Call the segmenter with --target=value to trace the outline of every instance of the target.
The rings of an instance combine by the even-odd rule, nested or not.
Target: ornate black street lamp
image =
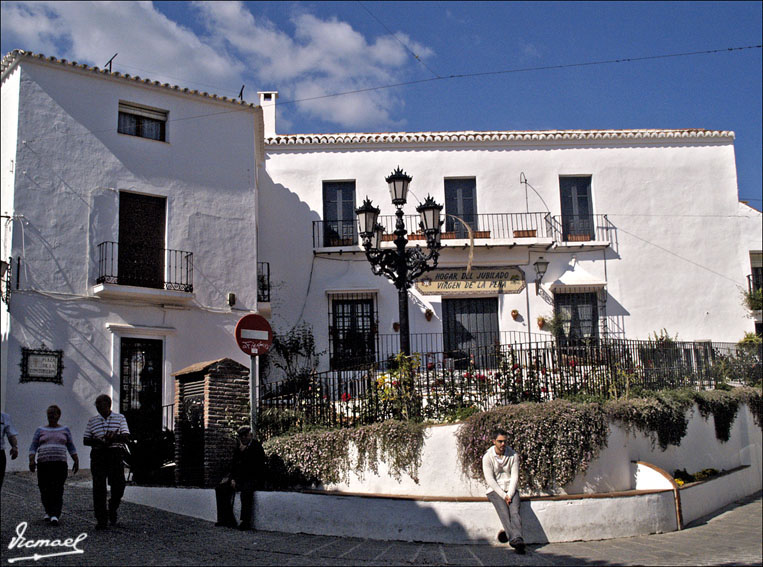
[[[382,249],[384,228],[377,222],[380,211],[367,197],[362,206],[356,209],[360,227],[360,233],[367,258],[375,275],[382,275],[390,279],[398,290],[400,335],[400,349],[406,355],[410,355],[410,345],[407,291],[419,276],[437,266],[439,256],[442,219],[439,217],[443,207],[436,203],[430,195],[415,209],[420,215],[419,227],[426,237],[427,250],[418,245],[412,248],[405,248],[408,242],[402,207],[406,204],[409,183],[412,179],[398,167],[386,180],[389,185],[392,203],[396,206],[395,248]]]

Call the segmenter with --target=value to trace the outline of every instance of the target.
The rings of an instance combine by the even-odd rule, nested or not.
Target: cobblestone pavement
[[[761,494],[754,495],[694,523],[681,532],[590,542],[561,543],[529,546],[527,555],[519,556],[502,544],[449,545],[425,543],[385,542],[353,538],[262,532],[244,532],[216,527],[209,522],[126,502],[121,505],[119,525],[106,531],[95,531],[94,526],[91,492],[88,488],[68,484],[64,496],[64,509],[60,526],[55,527],[45,524],[35,477],[28,473],[8,473],[2,489],[0,523],[0,553],[3,563],[46,565],[450,565],[760,565],[763,561],[763,536]],[[24,536],[29,543],[44,539],[85,537],[76,545],[84,553],[34,559],[34,555],[65,551],[70,548],[8,548],[23,521],[28,524]]]

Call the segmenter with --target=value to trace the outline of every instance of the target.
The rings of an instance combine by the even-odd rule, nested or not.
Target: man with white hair
[[[113,526],[117,524],[117,511],[125,489],[125,484],[123,457],[126,443],[129,439],[129,431],[126,419],[123,415],[111,411],[112,401],[108,395],[103,394],[96,397],[95,404],[98,413],[89,419],[84,436],[84,445],[91,446],[91,470],[93,481],[93,495],[94,509],[97,523],[96,528],[100,530],[108,528],[107,518]],[[107,480],[111,490],[111,497],[107,506]]]

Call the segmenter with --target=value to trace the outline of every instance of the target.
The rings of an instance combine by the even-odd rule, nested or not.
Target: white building
[[[354,211],[367,196],[380,208],[387,235],[394,231],[393,210],[385,178],[399,165],[413,178],[406,211],[408,232],[417,231],[416,205],[430,195],[445,208],[446,218],[438,271],[429,273],[432,285],[417,285],[409,294],[413,350],[457,351],[470,346],[551,338],[539,325],[538,317],[560,312],[567,320],[567,335],[644,339],[664,329],[681,340],[737,341],[755,328],[741,301],[754,258],[761,256],[761,213],[738,202],[733,132],[701,130],[356,133],[276,135],[274,93],[260,93],[265,125],[266,169],[260,187],[260,209],[274,213],[260,218],[260,255],[269,262],[276,277],[274,303],[274,326],[282,331],[304,320],[313,326],[319,350],[325,351],[323,370],[396,351],[398,315],[397,291],[386,278],[374,276],[359,242]],[[549,263],[536,294],[534,264],[541,258]],[[460,218],[473,230],[474,251],[469,248],[468,231]],[[290,242],[289,255],[279,254],[284,241]],[[473,251],[471,277],[463,277]]]
[[[146,434],[160,429],[170,418],[165,411],[174,400],[173,372],[200,361],[230,357],[248,365],[249,359],[236,346],[232,331],[243,313],[257,311],[257,171],[262,161],[262,115],[259,106],[52,58],[15,51],[2,60],[2,259],[11,265],[4,277],[2,315],[2,409],[10,413],[25,445],[36,427],[44,423],[46,406],[58,404],[79,445],[96,396],[105,392],[114,398],[114,409],[127,415],[132,427]],[[82,451],[82,465],[88,467],[88,451]],[[24,458],[8,465],[25,468]]]
[[[354,211],[368,195],[381,210],[388,234],[393,230],[391,205],[384,178],[399,165],[413,177],[406,213],[413,215],[416,204],[430,194],[446,208],[439,268],[408,293],[413,349],[440,352],[485,345],[551,338],[537,319],[563,313],[568,337],[644,338],[663,329],[683,340],[737,341],[755,326],[741,303],[747,275],[761,269],[761,214],[738,202],[732,132],[694,130],[495,132],[432,132],[380,134],[277,135],[275,127],[276,92],[261,92],[259,106],[24,52],[13,52],[2,60],[2,214],[3,304],[0,317],[2,336],[2,409],[11,414],[25,444],[44,419],[47,405],[58,404],[78,441],[97,395],[106,392],[142,435],[162,428],[175,396],[172,373],[198,362],[228,357],[249,365],[233,339],[233,327],[245,312],[271,313],[271,304],[258,300],[258,264],[269,263],[273,283],[272,324],[281,333],[303,322],[312,326],[325,370],[398,351],[398,292],[387,279],[373,275],[359,242]],[[536,291],[536,262],[549,262]],[[417,220],[408,218],[408,230],[415,236]]]

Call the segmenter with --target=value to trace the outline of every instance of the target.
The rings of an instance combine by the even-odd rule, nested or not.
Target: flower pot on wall
[[[545,325],[546,321],[544,317],[538,317],[537,320],[538,328],[542,330]]]
[[[432,317],[433,317],[433,313],[432,309],[427,308],[424,314],[427,321],[431,321]]]
[[[517,320],[519,318],[519,314],[518,310],[515,309],[511,311],[511,315],[513,319],[513,320]]]

